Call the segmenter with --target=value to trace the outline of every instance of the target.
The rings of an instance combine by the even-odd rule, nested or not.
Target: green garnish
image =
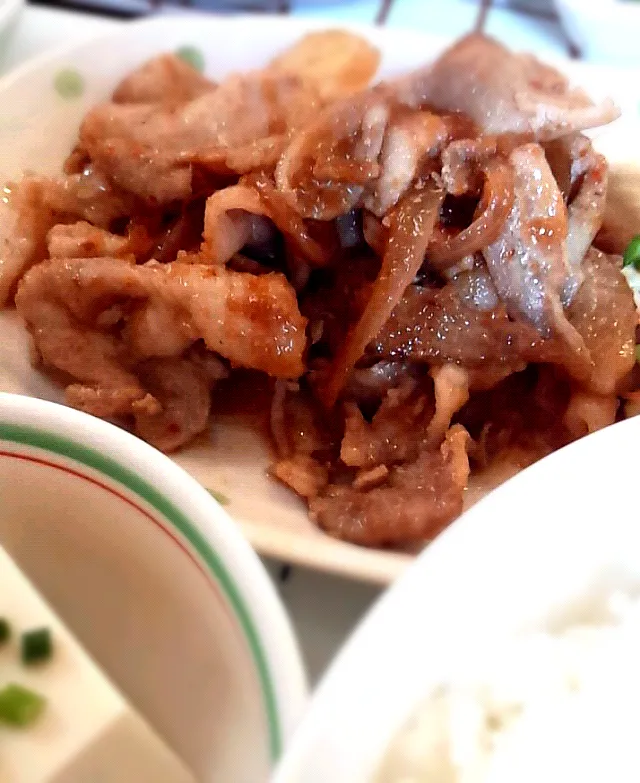
[[[51,634],[48,628],[39,628],[23,633],[21,639],[21,654],[22,662],[26,665],[38,664],[47,660],[51,657],[53,649],[52,639]]]
[[[55,75],[54,84],[54,88],[59,95],[65,99],[75,99],[83,95],[85,85],[82,75],[77,71],[73,69],[63,69]]]
[[[221,505],[228,505],[230,501],[228,497],[222,493],[211,489],[207,488],[207,490],[212,497]]]
[[[190,46],[183,46],[177,49],[175,55],[181,59],[196,70],[200,72],[204,72],[205,62],[204,55],[200,49],[194,46]]]
[[[623,266],[633,265],[635,269],[640,270],[640,234],[633,237],[623,254]]]
[[[0,618],[0,645],[4,644],[10,640],[11,634],[11,626],[6,618]]]
[[[639,363],[640,363],[640,344],[635,346],[635,354],[636,362]]]
[[[46,705],[46,699],[37,693],[17,684],[10,684],[0,691],[0,721],[18,727],[25,727],[33,723],[43,711]]]

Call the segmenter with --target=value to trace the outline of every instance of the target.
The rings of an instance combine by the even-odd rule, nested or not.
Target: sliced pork
[[[566,135],[572,132],[607,124],[619,117],[619,112],[610,100],[596,105],[581,89],[570,87],[567,79],[555,69],[542,63],[530,55],[512,53],[495,39],[479,34],[472,34],[461,39],[432,64],[402,79],[395,88],[403,101],[413,106],[430,105],[441,111],[460,112],[466,115],[487,135],[518,134],[541,140],[548,140]]]
[[[118,84],[111,99],[88,111],[59,178],[28,176],[5,188],[0,211],[0,304],[15,304],[30,333],[38,368],[65,384],[68,404],[128,427],[167,453],[205,437],[212,417],[242,413],[267,426],[274,446],[270,474],[305,501],[312,520],[328,534],[355,544],[415,549],[439,533],[479,493],[556,449],[640,409],[640,369],[636,367],[638,315],[629,283],[637,272],[593,245],[621,253],[640,228],[627,173],[613,172],[583,130],[613,121],[619,114],[611,102],[595,103],[554,69],[482,35],[470,35],[412,74],[370,85],[381,55],[369,41],[346,31],[314,31],[255,71],[228,74],[216,84],[172,53],[145,62]]]

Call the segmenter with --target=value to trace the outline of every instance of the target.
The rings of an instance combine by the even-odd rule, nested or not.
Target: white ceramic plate
[[[638,522],[638,486],[633,477],[640,434],[640,417],[610,427],[556,452],[497,489],[444,532],[377,604],[342,651],[318,689],[271,783],[370,783],[391,737],[425,698],[453,672],[470,670],[479,652],[492,650],[513,633],[562,627],[571,622],[602,619],[606,599],[616,588],[637,595],[640,590],[640,526]]]
[[[203,56],[207,73],[217,78],[233,70],[261,67],[270,57],[312,28],[327,27],[326,23],[279,17],[190,17],[157,18],[127,25],[122,30],[30,62],[0,82],[0,181],[17,176],[25,169],[56,175],[75,138],[81,118],[94,103],[107,97],[120,78],[154,54],[193,46]],[[175,459],[207,487],[229,498],[228,511],[240,524],[258,551],[280,559],[381,583],[392,581],[412,560],[406,555],[380,550],[369,550],[331,539],[316,529],[308,520],[303,503],[264,474],[269,457],[267,446],[251,427],[239,421],[218,416],[214,423],[211,442],[186,449]],[[561,63],[575,81],[583,84],[598,97],[611,92],[622,107],[626,118],[597,133],[599,147],[616,161],[632,160],[639,136],[637,89],[639,72],[595,68],[566,61]],[[25,335],[12,313],[0,313],[0,390],[61,400],[61,391],[30,367]],[[436,56],[449,42],[409,31],[379,28],[353,28],[369,37],[383,52],[381,75],[391,75],[413,68]]]

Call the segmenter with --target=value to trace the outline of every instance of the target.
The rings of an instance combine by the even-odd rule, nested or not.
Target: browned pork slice
[[[309,121],[317,112],[318,99],[309,86],[292,76],[258,72],[229,76],[218,88],[172,109],[158,104],[124,104],[109,102],[96,106],[85,117],[80,130],[80,145],[105,174],[121,187],[149,201],[161,203],[187,198],[191,192],[191,167],[194,162],[208,163],[228,171],[229,155],[237,157],[242,149],[253,166],[256,162],[250,150],[260,147],[257,162],[273,148],[277,157],[281,148],[274,141]],[[268,140],[266,152],[261,145]]]
[[[492,280],[485,267],[477,267],[471,271],[461,273],[443,288],[413,285],[408,288],[387,322],[374,341],[368,346],[368,351],[389,361],[411,361],[439,365],[454,363],[472,371],[472,386],[491,385],[503,375],[523,369],[528,362],[550,362],[562,364],[573,377],[584,379],[590,374],[591,367],[588,357],[576,356],[556,339],[545,340],[533,326],[522,319],[512,320],[500,300]]]
[[[467,370],[455,364],[432,367],[430,373],[433,377],[435,398],[435,412],[429,424],[425,434],[425,443],[433,448],[440,445],[451,425],[453,417],[465,404],[469,400],[470,380],[470,375]]]
[[[161,204],[180,199],[185,200],[191,193],[191,170],[188,158],[181,158],[180,142],[177,119],[174,113],[152,104],[127,104],[105,103],[95,107],[87,114],[80,128],[80,143],[94,162],[118,187],[135,194],[144,200]]]
[[[141,383],[159,403],[160,411],[139,410],[135,412],[135,423],[137,434],[164,452],[172,452],[191,440],[206,429],[211,409],[211,390],[216,381],[226,377],[227,373],[225,366],[211,354],[206,359],[206,363],[193,351],[188,351],[185,356],[178,358],[147,359],[136,367],[136,373]]]
[[[381,464],[390,465],[416,459],[419,448],[425,443],[427,426],[434,413],[433,395],[428,395],[418,387],[417,383],[408,379],[397,388],[390,389],[383,398],[380,406],[370,422],[365,419],[357,405],[353,403],[346,404],[345,430],[341,445],[340,457],[347,466],[360,468],[373,468]]]
[[[232,365],[262,370],[276,377],[297,377],[303,371],[302,356],[305,346],[305,319],[299,314],[295,294],[284,277],[278,274],[255,276],[197,265],[148,263],[142,267],[115,258],[53,259],[31,269],[20,284],[15,304],[33,336],[35,346],[45,365],[61,370],[78,382],[67,389],[70,403],[101,416],[167,414],[161,403],[167,395],[174,399],[182,388],[194,388],[194,399],[204,399],[202,376],[212,376],[200,361],[196,370],[181,364],[143,363],[149,359],[179,359],[196,341],[203,340],[208,350],[228,359]],[[141,430],[157,433],[152,437],[171,448],[168,436],[159,434],[158,419],[141,418]],[[190,432],[182,417],[181,432]]]
[[[632,292],[621,270],[621,259],[616,256],[607,256],[592,248],[583,261],[584,282],[578,291],[568,312],[569,320],[586,344],[592,360],[592,370],[586,387],[599,395],[613,395],[618,391],[621,382],[634,366],[635,331],[638,320]]]
[[[447,126],[440,117],[428,112],[401,112],[393,116],[385,134],[379,160],[380,176],[368,184],[365,190],[364,206],[375,215],[382,217],[396,204],[408,189],[424,161],[435,156],[443,146],[447,138]]]
[[[609,166],[607,196],[605,212],[601,227],[594,242],[597,248],[608,253],[622,254],[637,233],[640,220],[640,202],[638,198],[638,194],[640,187],[640,167],[623,162]]]
[[[370,422],[366,420],[358,406],[352,402],[345,403],[346,416],[340,454],[342,462],[348,466],[368,470],[383,464],[387,466],[415,460],[420,450],[437,448],[442,442],[454,416],[469,399],[469,373],[464,369],[452,363],[432,368],[433,384],[425,386],[409,376],[402,378],[397,387],[389,389],[382,398],[382,402]]]
[[[568,208],[567,257],[569,265],[574,273],[564,294],[564,301],[570,301],[577,289],[576,283],[582,279],[582,275],[575,275],[602,225],[606,209],[609,171],[605,158],[594,150],[590,140],[582,134],[575,133],[544,145],[545,154]]]
[[[543,64],[530,55],[512,53],[494,39],[478,34],[473,34],[463,38],[446,51],[435,63],[399,80],[393,86],[399,98],[412,106],[430,105],[441,111],[461,112],[471,118],[484,134],[526,134],[538,140],[547,140],[608,123],[620,116],[611,100],[595,105],[582,90],[570,87],[566,78],[553,68]]]
[[[5,188],[4,197],[0,203],[0,307],[8,302],[17,282],[27,269],[45,257],[47,251],[46,244],[47,233],[56,220],[54,211],[44,203],[42,182],[33,180],[24,180],[19,186]]]
[[[352,98],[329,105],[313,120],[294,135],[277,165],[275,174],[278,189],[285,193],[303,217],[326,220],[345,214],[358,205],[364,195],[366,183],[379,175],[378,161],[389,119],[389,108],[384,98],[373,91],[368,91]]]
[[[563,418],[564,424],[575,439],[603,428],[615,422],[619,401],[614,394],[605,396],[577,389],[571,396]]]
[[[111,379],[110,383],[125,382],[124,386],[105,385],[104,365],[96,361],[96,355],[76,355],[76,359],[84,358],[94,362],[95,376],[104,385],[71,384],[66,391],[66,399],[70,405],[91,414],[105,418],[133,416],[137,434],[163,452],[171,452],[188,443],[206,428],[211,408],[211,390],[217,381],[227,376],[227,370],[216,356],[195,346],[180,357],[148,359],[135,366],[132,372],[125,376],[122,371]],[[71,351],[81,348],[77,331],[69,329]],[[88,335],[86,345],[92,346],[92,336]]]
[[[579,337],[568,323],[563,312],[563,305],[570,304],[570,297],[580,285],[582,272],[579,266],[572,269],[568,262],[567,247],[567,211],[563,198],[541,147],[536,144],[526,144],[514,150],[509,158],[514,170],[514,204],[500,235],[484,252],[487,266],[500,298],[512,317],[524,318],[534,325],[544,337],[559,336],[577,352],[585,349]],[[565,291],[570,295],[563,302]]]
[[[80,172],[57,179],[41,177],[25,177],[24,182],[38,183],[42,190],[44,204],[60,216],[66,216],[67,222],[72,222],[72,218],[85,220],[98,227],[107,229],[114,219],[130,215],[133,210],[134,203],[130,197],[113,186],[105,175],[88,163]]]
[[[129,203],[113,190],[102,176],[89,168],[81,173],[57,179],[27,176],[17,183],[5,186],[0,204],[0,306],[6,304],[18,281],[27,269],[47,256],[47,234],[53,226],[60,222],[72,222],[80,218],[100,227],[107,227],[114,218],[128,214]]]
[[[270,469],[271,474],[301,497],[308,499],[314,498],[324,489],[328,482],[329,474],[328,468],[311,455],[303,453],[298,453],[277,461]]]
[[[345,214],[355,207],[364,205],[371,213],[381,217],[397,204],[419,173],[423,162],[436,156],[447,140],[450,128],[443,119],[429,111],[413,111],[395,106],[385,94],[374,88],[350,99],[334,103],[325,108],[316,119],[294,135],[276,167],[276,181],[280,190],[286,194],[303,217],[328,220]]]
[[[373,486],[360,488],[356,478],[354,485],[330,484],[320,495],[310,500],[310,514],[320,527],[333,536],[366,546],[399,545],[427,540],[435,536],[462,512],[463,496],[469,473],[467,450],[469,436],[463,428],[456,424],[447,434],[446,439],[439,450],[422,449],[414,461],[393,467],[379,466],[374,477],[369,473]]]
[[[49,258],[71,258],[111,256],[112,257],[122,257],[131,253],[129,238],[122,236],[116,235],[104,229],[96,227],[85,221],[80,221],[70,224],[58,224],[52,227],[47,234],[46,241]]]
[[[302,372],[302,356],[306,343],[305,330],[306,322],[299,312],[294,292],[284,276],[276,273],[260,276],[223,270],[195,264],[159,264],[152,262],[139,267],[113,257],[42,262],[22,282],[16,300],[18,310],[33,331],[38,334],[47,329],[46,315],[52,308],[67,312],[82,330],[82,324],[95,325],[96,319],[111,309],[127,321],[121,335],[130,354],[136,357],[173,356],[198,339],[203,339],[209,349],[228,359],[235,365],[264,371],[275,377],[298,377]],[[58,366],[53,356],[49,363]]]
[[[144,63],[121,81],[114,92],[113,101],[117,103],[159,103],[175,105],[189,101],[215,89],[216,85],[183,59],[173,54],[163,54]]]
[[[608,168],[604,157],[594,153],[591,157],[591,163],[579,180],[577,192],[568,205],[568,229],[567,244],[568,262],[572,269],[576,270],[581,264],[602,225],[606,208],[607,194]],[[565,290],[564,301],[571,301],[576,289]]]

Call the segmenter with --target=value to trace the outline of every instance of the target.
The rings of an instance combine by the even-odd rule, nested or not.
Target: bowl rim
[[[25,450],[48,454],[99,474],[139,498],[189,544],[206,574],[218,587],[243,636],[261,690],[271,763],[277,761],[300,718],[308,697],[307,679],[299,646],[287,613],[264,567],[236,524],[207,490],[171,459],[128,432],[112,424],[60,404],[20,395],[0,392],[0,443],[11,443],[11,454]]]

